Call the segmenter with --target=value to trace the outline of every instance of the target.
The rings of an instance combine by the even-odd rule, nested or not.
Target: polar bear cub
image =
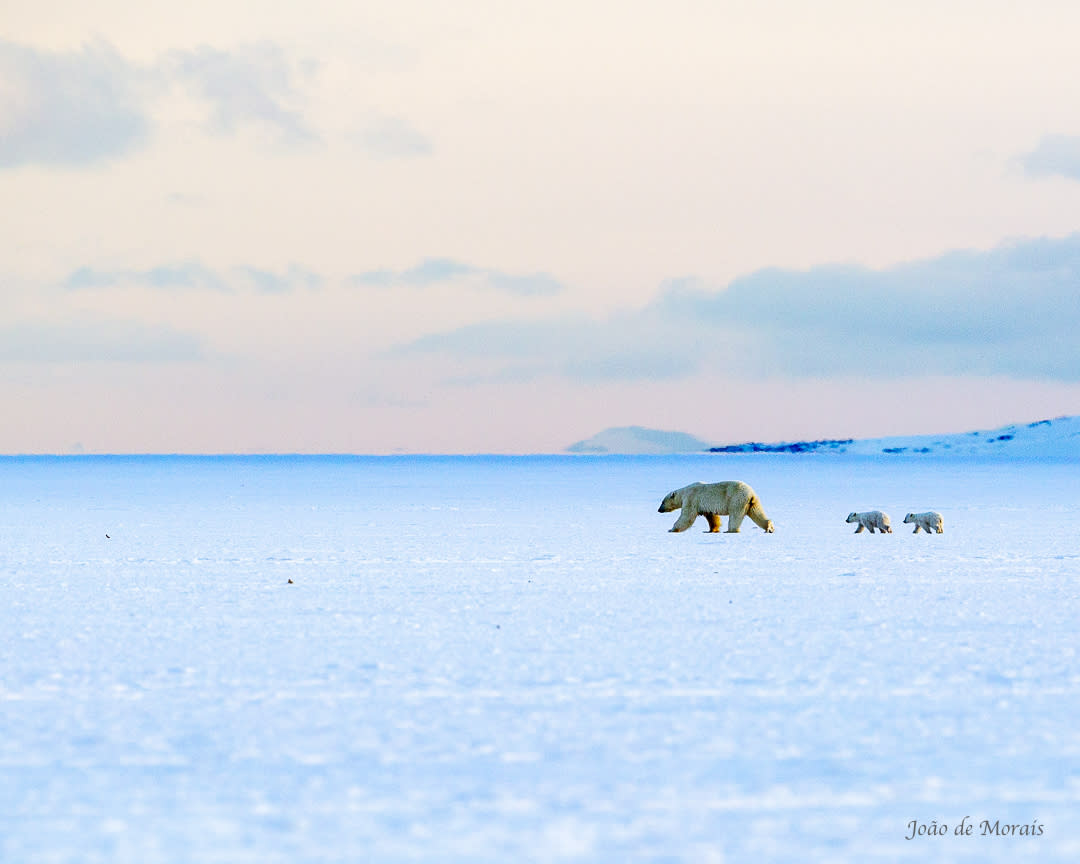
[[[862,512],[851,512],[846,519],[846,523],[859,523],[854,533],[859,534],[864,530],[868,530],[872,535],[876,529],[882,533],[892,533],[890,519],[886,514],[878,510]]]
[[[915,527],[913,533],[918,533],[920,529],[924,530],[928,534],[932,532],[937,533],[943,533],[943,519],[940,513],[932,511],[921,513],[908,513],[903,520],[904,523],[914,523]]]
[[[759,497],[748,484],[740,481],[723,481],[714,483],[697,482],[673,491],[663,499],[657,512],[666,513],[681,508],[681,514],[669,532],[687,531],[699,516],[705,516],[709,524],[709,534],[721,531],[721,516],[728,515],[727,533],[738,533],[743,519],[747,516],[767,533],[774,533],[774,523],[764,514]]]

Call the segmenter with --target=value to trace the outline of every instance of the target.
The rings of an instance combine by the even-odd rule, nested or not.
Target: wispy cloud
[[[0,40],[0,168],[9,168],[31,163],[78,166],[86,165],[129,154],[147,139],[149,124],[142,74],[105,43],[93,43],[71,53],[43,52],[27,46]]]
[[[478,267],[451,258],[434,257],[423,260],[413,267],[398,271],[385,269],[368,271],[351,276],[347,281],[353,287],[425,287],[467,277],[476,277],[489,288],[503,293],[521,296],[551,296],[562,292],[566,287],[548,273],[515,274],[491,268]]]
[[[719,291],[685,278],[669,285],[653,303],[640,311],[603,320],[500,321],[425,336],[397,350],[407,353],[439,353],[483,368],[474,375],[553,374],[572,378],[609,377],[656,379],[687,376],[708,366],[741,375],[893,377],[932,375],[996,375],[1080,381],[1080,345],[1073,336],[1080,326],[1080,234],[1064,238],[1019,241],[985,252],[959,252],[879,271],[851,266],[824,266],[805,271],[763,270],[738,279]]]
[[[628,314],[602,322],[580,317],[570,317],[541,321],[509,321],[478,324],[425,336],[395,350],[402,353],[431,353],[452,356],[466,362],[471,370],[452,379],[454,383],[471,383],[478,380],[525,380],[547,375],[555,375],[578,380],[628,380],[677,378],[691,375],[702,364],[693,342],[699,335],[680,333],[671,321],[651,321],[641,314]],[[724,360],[725,349],[719,348],[714,355],[718,363]]]
[[[196,290],[229,291],[227,283],[214,272],[195,260],[183,263],[164,265],[144,270],[124,270],[106,271],[84,266],[71,273],[64,281],[64,286],[70,290],[102,289],[127,284],[165,290]]]
[[[501,292],[521,296],[549,296],[561,293],[565,288],[558,280],[546,273],[522,274],[510,274],[494,271],[485,271],[492,287]]]
[[[316,290],[322,286],[324,280],[319,274],[293,264],[287,271],[279,273],[257,268],[243,268],[243,273],[252,286],[261,293],[268,294],[290,293],[296,290]]]
[[[103,270],[85,267],[75,270],[63,282],[64,287],[71,291],[106,289],[127,285],[172,292],[199,291],[233,292],[238,284],[264,294],[278,294],[301,290],[316,290],[323,285],[323,276],[296,264],[281,272],[255,267],[240,267],[223,274],[206,267],[198,261],[188,261],[182,263],[162,265],[147,269]]]
[[[482,271],[478,268],[453,259],[436,257],[425,259],[413,267],[396,273],[385,271],[379,271],[389,277],[390,283],[419,286],[425,286],[454,279],[458,277],[474,274]]]
[[[1022,156],[1020,161],[1026,173],[1033,177],[1059,176],[1080,181],[1080,136],[1049,135],[1042,138],[1035,150]]]
[[[22,322],[17,325],[0,328],[0,363],[146,363],[157,364],[198,361],[204,358],[204,347],[200,336],[168,326],[118,320],[69,322]]]
[[[363,121],[353,136],[353,140],[362,150],[379,159],[403,159],[430,156],[434,150],[433,144],[430,138],[402,117],[379,114],[373,114]]]
[[[193,51],[174,53],[165,65],[173,77],[192,86],[211,108],[210,127],[217,133],[228,134],[250,125],[267,129],[287,143],[305,143],[315,141],[319,137],[302,114],[305,100],[297,84],[298,70],[278,45],[265,43],[230,51],[225,51],[205,46]]]

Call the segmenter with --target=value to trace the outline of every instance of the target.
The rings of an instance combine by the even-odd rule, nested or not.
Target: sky
[[[1070,0],[913,2],[489,0],[268,3],[245,0],[152,4],[129,0],[4,4],[0,24],[0,453],[555,452],[613,425],[684,431],[715,443],[955,432],[1080,413],[1080,52],[1080,6]]]

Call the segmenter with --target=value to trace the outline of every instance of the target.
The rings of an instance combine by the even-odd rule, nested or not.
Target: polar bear
[[[867,528],[872,535],[877,528],[882,533],[892,533],[890,519],[886,514],[880,511],[875,510],[863,512],[851,512],[846,519],[846,523],[859,523],[854,533],[860,533]]]
[[[700,515],[706,516],[709,524],[709,533],[716,533],[721,531],[721,516],[727,515],[729,519],[726,533],[738,533],[743,519],[746,515],[767,533],[774,533],[774,523],[764,514],[759,497],[748,484],[740,481],[723,481],[714,483],[696,482],[671,492],[663,500],[657,512],[666,513],[682,508],[680,515],[670,532],[681,532],[687,530]]]
[[[940,513],[932,511],[921,513],[908,513],[903,520],[904,523],[915,523],[915,528],[913,533],[918,533],[920,528],[929,534],[932,531],[936,533],[943,533],[943,520]]]

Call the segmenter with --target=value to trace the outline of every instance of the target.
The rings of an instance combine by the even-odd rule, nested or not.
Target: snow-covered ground
[[[461,458],[0,458],[0,862],[150,862],[883,861],[1080,861],[1080,470],[1075,463],[900,457],[733,456]],[[768,536],[747,521],[741,534],[667,533],[676,515],[655,512],[662,495],[693,480],[744,479],[756,488],[778,533]],[[895,534],[854,536],[846,513],[876,507],[891,514]],[[942,511],[946,533],[911,535],[904,512]],[[1038,836],[985,836],[983,823],[1038,827]],[[948,826],[946,836],[909,836],[911,821]],[[953,834],[965,816],[973,834]]]

